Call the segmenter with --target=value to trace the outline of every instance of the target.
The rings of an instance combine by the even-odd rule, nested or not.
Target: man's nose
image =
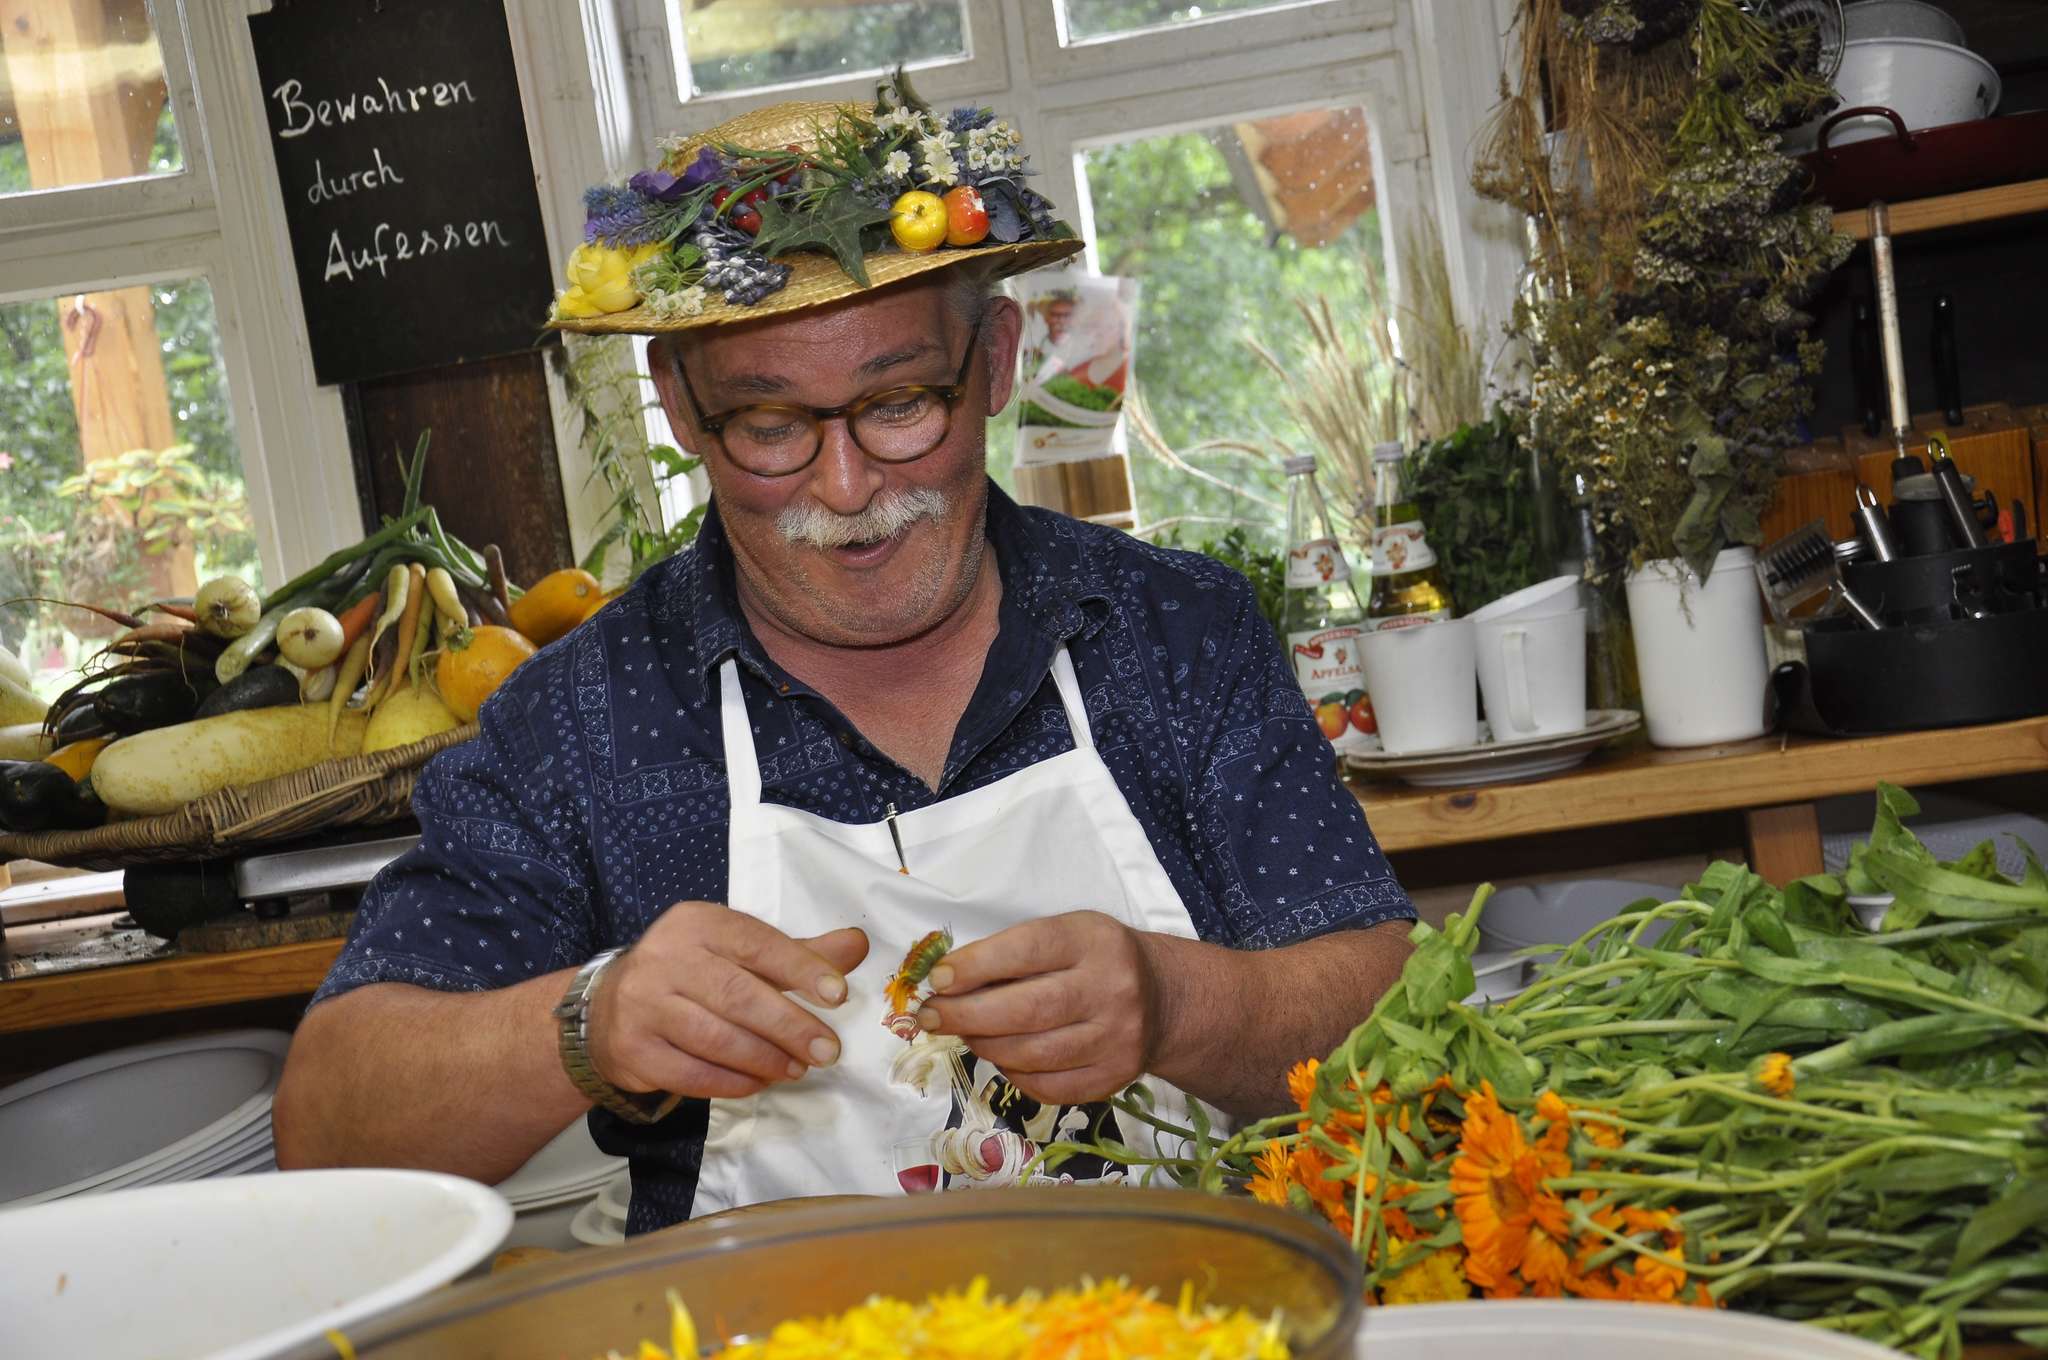
[[[819,428],[821,444],[808,491],[827,507],[839,514],[853,514],[865,509],[884,483],[882,469],[863,452],[852,436],[848,421],[842,417],[821,422]]]

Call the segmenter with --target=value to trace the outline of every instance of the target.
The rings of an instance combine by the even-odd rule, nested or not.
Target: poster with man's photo
[[[1024,310],[1019,382],[1020,419],[1015,464],[1019,468],[1093,459],[1123,452],[1121,414],[1134,354],[1138,283],[1133,279],[1054,273],[1020,276],[1006,285]]]

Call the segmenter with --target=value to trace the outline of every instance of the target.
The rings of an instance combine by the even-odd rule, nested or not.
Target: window
[[[1201,3],[1191,3],[1187,0],[1059,0],[1063,35],[1070,41],[1083,41],[1132,33],[1143,29],[1280,7],[1290,0],[1205,0]]]
[[[960,0],[776,0],[677,0],[668,8],[679,93],[685,99],[814,80],[883,72],[900,63],[922,65],[967,57],[966,17]]]
[[[143,0],[11,0],[0,36],[0,590],[4,599],[34,594],[132,610],[152,600],[190,595],[202,579],[225,572],[274,582],[361,535],[339,399],[313,387],[288,254],[273,226],[278,201],[247,42],[246,7]],[[117,630],[84,610],[16,604],[0,610],[0,642],[20,651],[47,695]],[[243,172],[215,181],[215,163],[243,164]],[[266,460],[265,445],[292,453]]]

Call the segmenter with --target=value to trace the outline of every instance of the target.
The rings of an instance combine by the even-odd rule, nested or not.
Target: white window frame
[[[1033,72],[1069,80],[1137,70],[1278,45],[1317,44],[1313,64],[1329,63],[1335,55],[1323,43],[1351,44],[1366,30],[1390,27],[1396,22],[1396,0],[1278,0],[1271,9],[1232,11],[1080,40],[1069,39],[1061,6],[1046,0],[1022,0],[1021,11],[1026,38],[1025,52]]]
[[[247,19],[269,9],[269,0],[149,0],[153,26],[164,55],[166,83],[178,123],[184,169],[174,174],[0,197],[0,300],[13,301],[203,276],[212,292],[233,422],[264,578],[277,583],[362,536],[360,506],[339,393],[315,381]]]

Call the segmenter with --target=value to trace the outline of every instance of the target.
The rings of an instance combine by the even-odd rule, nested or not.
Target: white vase
[[[1765,696],[1769,678],[1761,598],[1754,573],[1755,551],[1744,546],[1719,552],[1704,584],[1678,559],[1653,561],[1628,574],[1625,585],[1649,738],[1658,747],[1695,747],[1756,737],[1768,731]]]

